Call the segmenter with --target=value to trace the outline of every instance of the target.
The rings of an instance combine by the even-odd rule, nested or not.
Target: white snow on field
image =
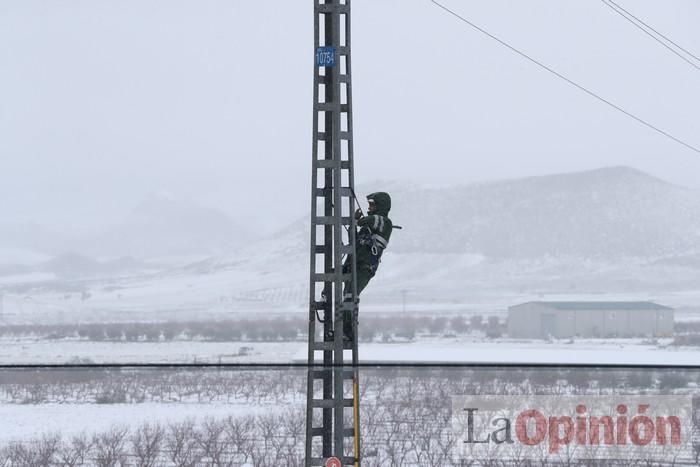
[[[426,338],[411,342],[387,343],[359,343],[359,360],[365,363],[478,363],[567,364],[694,365],[700,362],[700,348],[670,346],[668,339],[652,344],[640,339],[591,339],[572,342],[517,341],[505,339],[486,341],[463,338]],[[210,342],[188,341],[158,342],[111,342],[26,340],[0,340],[0,364],[50,364],[86,361],[97,363],[290,363],[305,363],[307,359],[307,344],[303,342]]]
[[[27,340],[0,340],[0,364],[59,364],[87,360],[94,363],[115,363],[119,364],[140,363],[242,363],[259,362],[272,363],[289,362],[297,350],[306,345],[299,342],[261,343],[241,342],[216,342],[180,341],[152,343],[146,342],[106,342]]]
[[[568,347],[570,348],[550,347],[543,345],[529,345],[488,344],[484,343],[461,347],[435,345],[428,347],[404,345],[391,346],[376,344],[365,345],[360,352],[360,360],[366,363],[397,362],[444,363],[467,363],[562,364],[609,364],[634,365],[638,364],[657,365],[694,365],[700,362],[700,351],[675,351],[650,348],[621,347],[617,349]]]
[[[88,436],[94,433],[107,431],[114,426],[126,426],[134,428],[146,422],[164,424],[183,421],[189,418],[200,419],[211,416],[220,419],[229,416],[236,417],[259,412],[274,410],[278,412],[290,406],[264,405],[255,406],[241,403],[179,403],[175,404],[159,403],[143,403],[139,404],[44,404],[32,405],[0,404],[0,418],[3,428],[0,432],[0,445],[16,440],[38,439],[44,434],[60,433],[64,439],[84,432]]]
[[[641,344],[632,340],[625,342],[617,340],[612,343],[604,343],[600,340],[570,344],[535,342],[531,343],[503,341],[493,342],[465,342],[433,341],[394,344],[374,343],[360,344],[359,349],[359,360],[363,363],[467,364],[471,363],[482,364],[572,364],[667,365],[696,365],[700,360],[700,349],[682,349]],[[294,357],[295,362],[305,362],[307,358],[306,349],[301,349]],[[317,351],[317,358],[322,359],[322,353]]]

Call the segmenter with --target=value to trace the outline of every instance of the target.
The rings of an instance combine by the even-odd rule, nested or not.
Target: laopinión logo
[[[698,431],[694,428],[692,398],[688,396],[457,396],[452,398],[452,427],[457,457],[473,461],[514,460],[566,461],[590,459],[637,459],[655,461],[694,459],[693,433]]]

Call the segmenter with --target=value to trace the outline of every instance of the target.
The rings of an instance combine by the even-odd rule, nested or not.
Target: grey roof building
[[[508,332],[510,337],[519,338],[533,338],[600,337],[668,337],[673,335],[673,309],[651,302],[588,302],[582,301],[556,302],[536,301],[513,306],[508,308]]]

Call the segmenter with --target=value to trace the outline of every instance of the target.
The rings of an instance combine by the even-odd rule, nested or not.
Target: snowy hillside
[[[99,235],[86,240],[85,246],[89,253],[105,256],[133,256],[139,258],[149,258],[161,256],[178,256],[198,254],[214,255],[223,253],[242,246],[252,238],[251,234],[242,226],[236,224],[232,219],[222,212],[160,194],[152,196],[138,205],[126,219]]]
[[[700,302],[700,270],[697,259],[700,248],[700,195],[628,168],[609,168],[587,172],[520,179],[439,189],[410,186],[395,191],[391,217],[405,228],[394,233],[379,272],[363,296],[363,310],[394,310],[406,294],[410,309],[443,310],[454,306],[482,311],[502,310],[518,301],[551,297],[605,296],[620,299],[659,300],[674,307],[695,306]],[[150,255],[212,252],[209,258],[158,271],[135,263],[126,265],[139,271],[125,274],[126,266],[110,279],[105,277],[106,266],[85,262],[93,272],[98,270],[100,279],[91,282],[75,268],[81,263],[69,256],[42,269],[60,278],[33,291],[37,312],[51,314],[55,310],[96,319],[115,317],[200,316],[238,311],[303,311],[308,299],[308,255],[309,225],[306,215],[273,236],[255,241],[223,215],[166,199],[154,199],[141,206],[124,224],[102,237],[98,246],[105,251]],[[77,303],[61,302],[66,290],[90,290],[90,299]],[[18,288],[16,279],[8,290],[31,290],[31,285]],[[61,282],[70,272],[73,282]]]
[[[590,171],[436,189],[410,186],[395,192],[391,216],[404,230],[395,231],[377,277],[364,296],[373,303],[398,303],[401,299],[401,290],[409,290],[413,300],[429,302],[472,302],[484,296],[498,297],[506,302],[514,296],[537,296],[552,294],[618,293],[627,296],[657,297],[666,293],[696,288],[700,274],[692,259],[700,249],[700,193],[672,185],[631,168],[617,167]],[[252,274],[269,269],[271,288],[283,287],[281,283],[306,285],[308,270],[308,220],[303,218],[266,242],[254,244],[234,257],[220,257],[201,264],[199,269],[215,275],[236,270],[236,263],[246,258],[246,269]]]
[[[579,257],[609,259],[628,257],[655,257],[700,252],[700,193],[672,185],[631,168],[617,167],[578,173],[545,176],[441,189],[416,190],[405,193],[396,201],[392,216],[407,227],[392,247],[398,252],[473,253],[495,258]]]
[[[0,264],[30,264],[42,259],[47,255],[59,253],[67,244],[67,239],[60,235],[34,223],[0,223]]]
[[[79,263],[71,266],[77,272],[88,275],[95,269],[91,263],[100,258],[108,260],[126,257],[133,257],[141,260],[168,257],[182,258],[221,255],[245,246],[254,237],[247,227],[240,225],[223,212],[161,194],[153,195],[136,206],[129,215],[117,224],[105,227],[101,232],[89,235],[66,235],[58,234],[37,224],[0,224],[0,275],[3,268],[13,270],[20,266],[34,265],[38,268],[51,270],[54,265],[65,262],[65,255],[85,257],[86,270],[79,272]],[[53,261],[45,262],[52,257],[58,257]]]
[[[466,254],[501,260],[524,260],[580,258],[608,262],[626,258],[658,259],[662,258],[695,257],[700,253],[700,193],[665,182],[632,168],[616,167],[575,173],[551,175],[443,188],[426,188],[388,184],[394,199],[390,217],[405,230],[394,232],[390,250],[395,253],[446,254]],[[308,241],[308,220],[304,217],[299,222],[280,232],[276,239],[298,246],[300,237]],[[386,189],[386,182],[377,182],[367,189]]]

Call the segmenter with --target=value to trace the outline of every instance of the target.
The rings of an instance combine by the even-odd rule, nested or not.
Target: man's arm
[[[383,216],[370,214],[370,215],[360,217],[357,222],[358,227],[368,227],[373,233],[377,233],[382,234],[387,224]]]

